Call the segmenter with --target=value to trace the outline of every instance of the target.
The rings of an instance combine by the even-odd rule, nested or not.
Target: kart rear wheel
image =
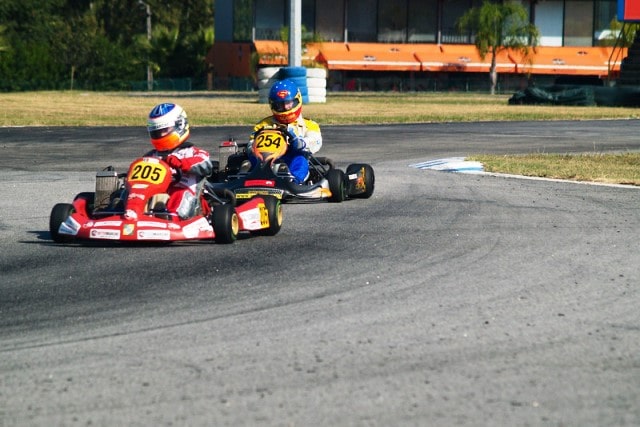
[[[272,236],[276,235],[280,231],[283,221],[283,211],[281,201],[275,197],[271,196],[264,196],[263,199],[268,212],[269,224],[269,228],[261,230],[259,234],[263,235]]]
[[[329,188],[331,192],[331,196],[329,197],[329,201],[335,203],[339,203],[345,200],[346,195],[346,191],[345,176],[343,171],[339,169],[330,169],[327,174],[326,177],[329,184]]]
[[[375,183],[375,174],[373,168],[368,164],[352,164],[347,167],[346,173],[346,177],[352,174],[358,174],[362,170],[362,176],[364,187],[364,192],[360,189],[355,189],[349,186],[349,196],[355,198],[370,198],[374,191]]]
[[[67,243],[73,240],[73,236],[64,235],[59,233],[60,226],[75,210],[72,204],[64,203],[57,203],[51,210],[49,225],[50,235],[53,241],[57,243]]]
[[[237,238],[239,231],[239,219],[234,207],[230,204],[222,204],[215,207],[212,214],[213,223],[213,227],[215,235],[215,242],[222,244],[229,244],[234,242]]]

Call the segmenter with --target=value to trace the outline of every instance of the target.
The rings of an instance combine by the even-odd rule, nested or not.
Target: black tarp
[[[630,86],[608,87],[588,86],[590,85],[579,86],[555,85],[554,86],[542,87],[531,86],[521,91],[516,92],[508,101],[510,105],[563,105],[586,106],[614,106],[635,107],[640,106],[640,87]]]

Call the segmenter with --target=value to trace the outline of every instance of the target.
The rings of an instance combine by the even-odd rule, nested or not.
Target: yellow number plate
[[[166,167],[158,161],[152,161],[158,159],[149,159],[143,158],[132,164],[129,170],[128,179],[129,182],[139,182],[141,181],[157,185],[163,183],[168,173],[168,168]]]

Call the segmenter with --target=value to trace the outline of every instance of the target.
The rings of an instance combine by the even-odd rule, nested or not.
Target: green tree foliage
[[[252,32],[254,9],[254,0],[234,0],[233,27],[234,34],[233,35],[233,40],[238,40],[249,41],[252,37]]]
[[[633,43],[640,25],[639,23],[619,22],[616,17],[610,22],[610,27],[613,36],[603,41],[602,45],[607,46],[615,46],[630,47]]]
[[[0,90],[65,89],[74,88],[108,90],[131,88],[130,81],[145,81],[147,62],[151,63],[157,78],[187,78],[205,80],[205,67],[204,58],[213,41],[213,2],[208,0],[69,0],[0,0]],[[146,3],[151,8],[152,38],[147,40]]]
[[[484,0],[482,5],[468,10],[457,22],[458,27],[461,32],[470,32],[474,38],[476,49],[483,60],[489,54],[491,58],[490,72],[491,94],[495,94],[497,81],[496,58],[501,51],[511,51],[519,53],[526,59],[530,54],[530,50],[537,45],[539,38],[539,32],[536,26],[530,22],[526,9],[519,3],[509,0],[503,3],[496,3]]]
[[[0,54],[2,51],[6,51],[8,48],[8,46],[5,40],[4,35],[6,28],[5,26],[0,25]]]

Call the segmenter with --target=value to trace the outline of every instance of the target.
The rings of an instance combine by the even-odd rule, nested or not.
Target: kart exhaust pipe
[[[118,190],[119,186],[118,173],[114,170],[110,170],[106,170],[98,171],[96,175],[96,186],[95,193],[94,210],[107,209],[109,206],[112,193]]]

